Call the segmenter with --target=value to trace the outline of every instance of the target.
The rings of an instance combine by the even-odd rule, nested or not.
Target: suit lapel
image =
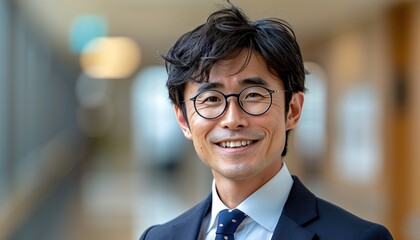
[[[305,228],[305,226],[318,218],[318,214],[316,208],[316,197],[307,189],[304,186],[297,177],[293,177],[294,181],[293,185],[288,198],[285,205],[281,216],[273,234],[272,240],[280,240],[293,239],[308,240],[315,239],[316,235]]]
[[[310,240],[314,239],[315,235],[299,225],[294,221],[285,215],[282,215],[277,225],[272,237],[272,240],[297,240],[295,239],[304,240]]]
[[[305,226],[316,220],[319,217],[316,209],[316,197],[307,189],[304,186],[297,177],[293,177],[294,181],[293,185],[279,220],[272,236],[272,240],[293,240],[297,239],[302,240],[311,240],[316,239],[316,234],[307,230]],[[184,217],[182,221],[172,227],[174,239],[172,240],[177,240],[181,235],[183,240],[197,240],[201,229],[202,222],[206,214],[211,210],[211,193],[205,200],[197,205],[188,215]]]
[[[197,240],[200,232],[202,223],[205,216],[210,211],[212,198],[211,199],[211,193],[206,199],[197,205],[189,215],[184,217],[182,222],[172,227],[173,232],[172,237],[173,235],[173,240],[178,240],[181,235],[183,240]]]

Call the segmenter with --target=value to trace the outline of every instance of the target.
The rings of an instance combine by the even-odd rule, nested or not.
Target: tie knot
[[[218,239],[233,239],[233,235],[242,221],[243,221],[246,216],[246,214],[241,211],[237,209],[229,210],[231,209],[226,209],[219,212],[218,220],[218,224],[216,232],[216,236],[220,236],[222,238],[215,238]]]

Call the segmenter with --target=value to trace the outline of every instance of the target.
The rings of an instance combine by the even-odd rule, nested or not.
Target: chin
[[[219,171],[219,174],[223,176],[225,178],[233,180],[245,180],[257,175],[254,169],[250,169],[243,166],[235,166],[228,169],[222,169],[222,171]]]

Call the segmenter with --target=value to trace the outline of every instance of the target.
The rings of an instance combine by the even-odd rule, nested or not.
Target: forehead
[[[264,58],[258,52],[253,52],[248,56],[248,50],[243,50],[235,57],[231,59],[221,60],[217,61],[213,66],[210,71],[208,80],[200,83],[190,81],[186,84],[185,93],[188,95],[192,95],[203,90],[216,89],[231,91],[240,91],[243,87],[251,85],[262,85],[271,88],[279,89],[283,84],[280,78],[276,76],[270,71]]]
[[[261,78],[265,76],[272,75],[269,77],[275,77],[270,71],[264,58],[258,53],[254,51],[249,54],[249,50],[243,50],[235,57],[231,59],[224,60],[220,60],[215,63],[210,71],[208,82],[217,81],[227,78],[255,77],[259,77]]]

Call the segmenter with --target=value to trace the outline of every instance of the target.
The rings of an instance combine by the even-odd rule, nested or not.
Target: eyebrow
[[[202,92],[207,90],[211,90],[224,87],[224,84],[217,82],[204,82],[204,83],[200,85],[197,91],[198,92]]]
[[[257,85],[264,86],[268,86],[268,83],[263,79],[259,77],[253,77],[249,78],[246,78],[242,80],[241,80],[239,84],[242,86]],[[223,88],[224,86],[224,84],[219,82],[205,82],[198,88],[197,92],[201,92],[214,89]]]
[[[264,86],[268,86],[268,83],[263,79],[259,77],[251,77],[253,78],[248,78],[241,80],[240,85],[246,86],[251,85],[257,85]]]

